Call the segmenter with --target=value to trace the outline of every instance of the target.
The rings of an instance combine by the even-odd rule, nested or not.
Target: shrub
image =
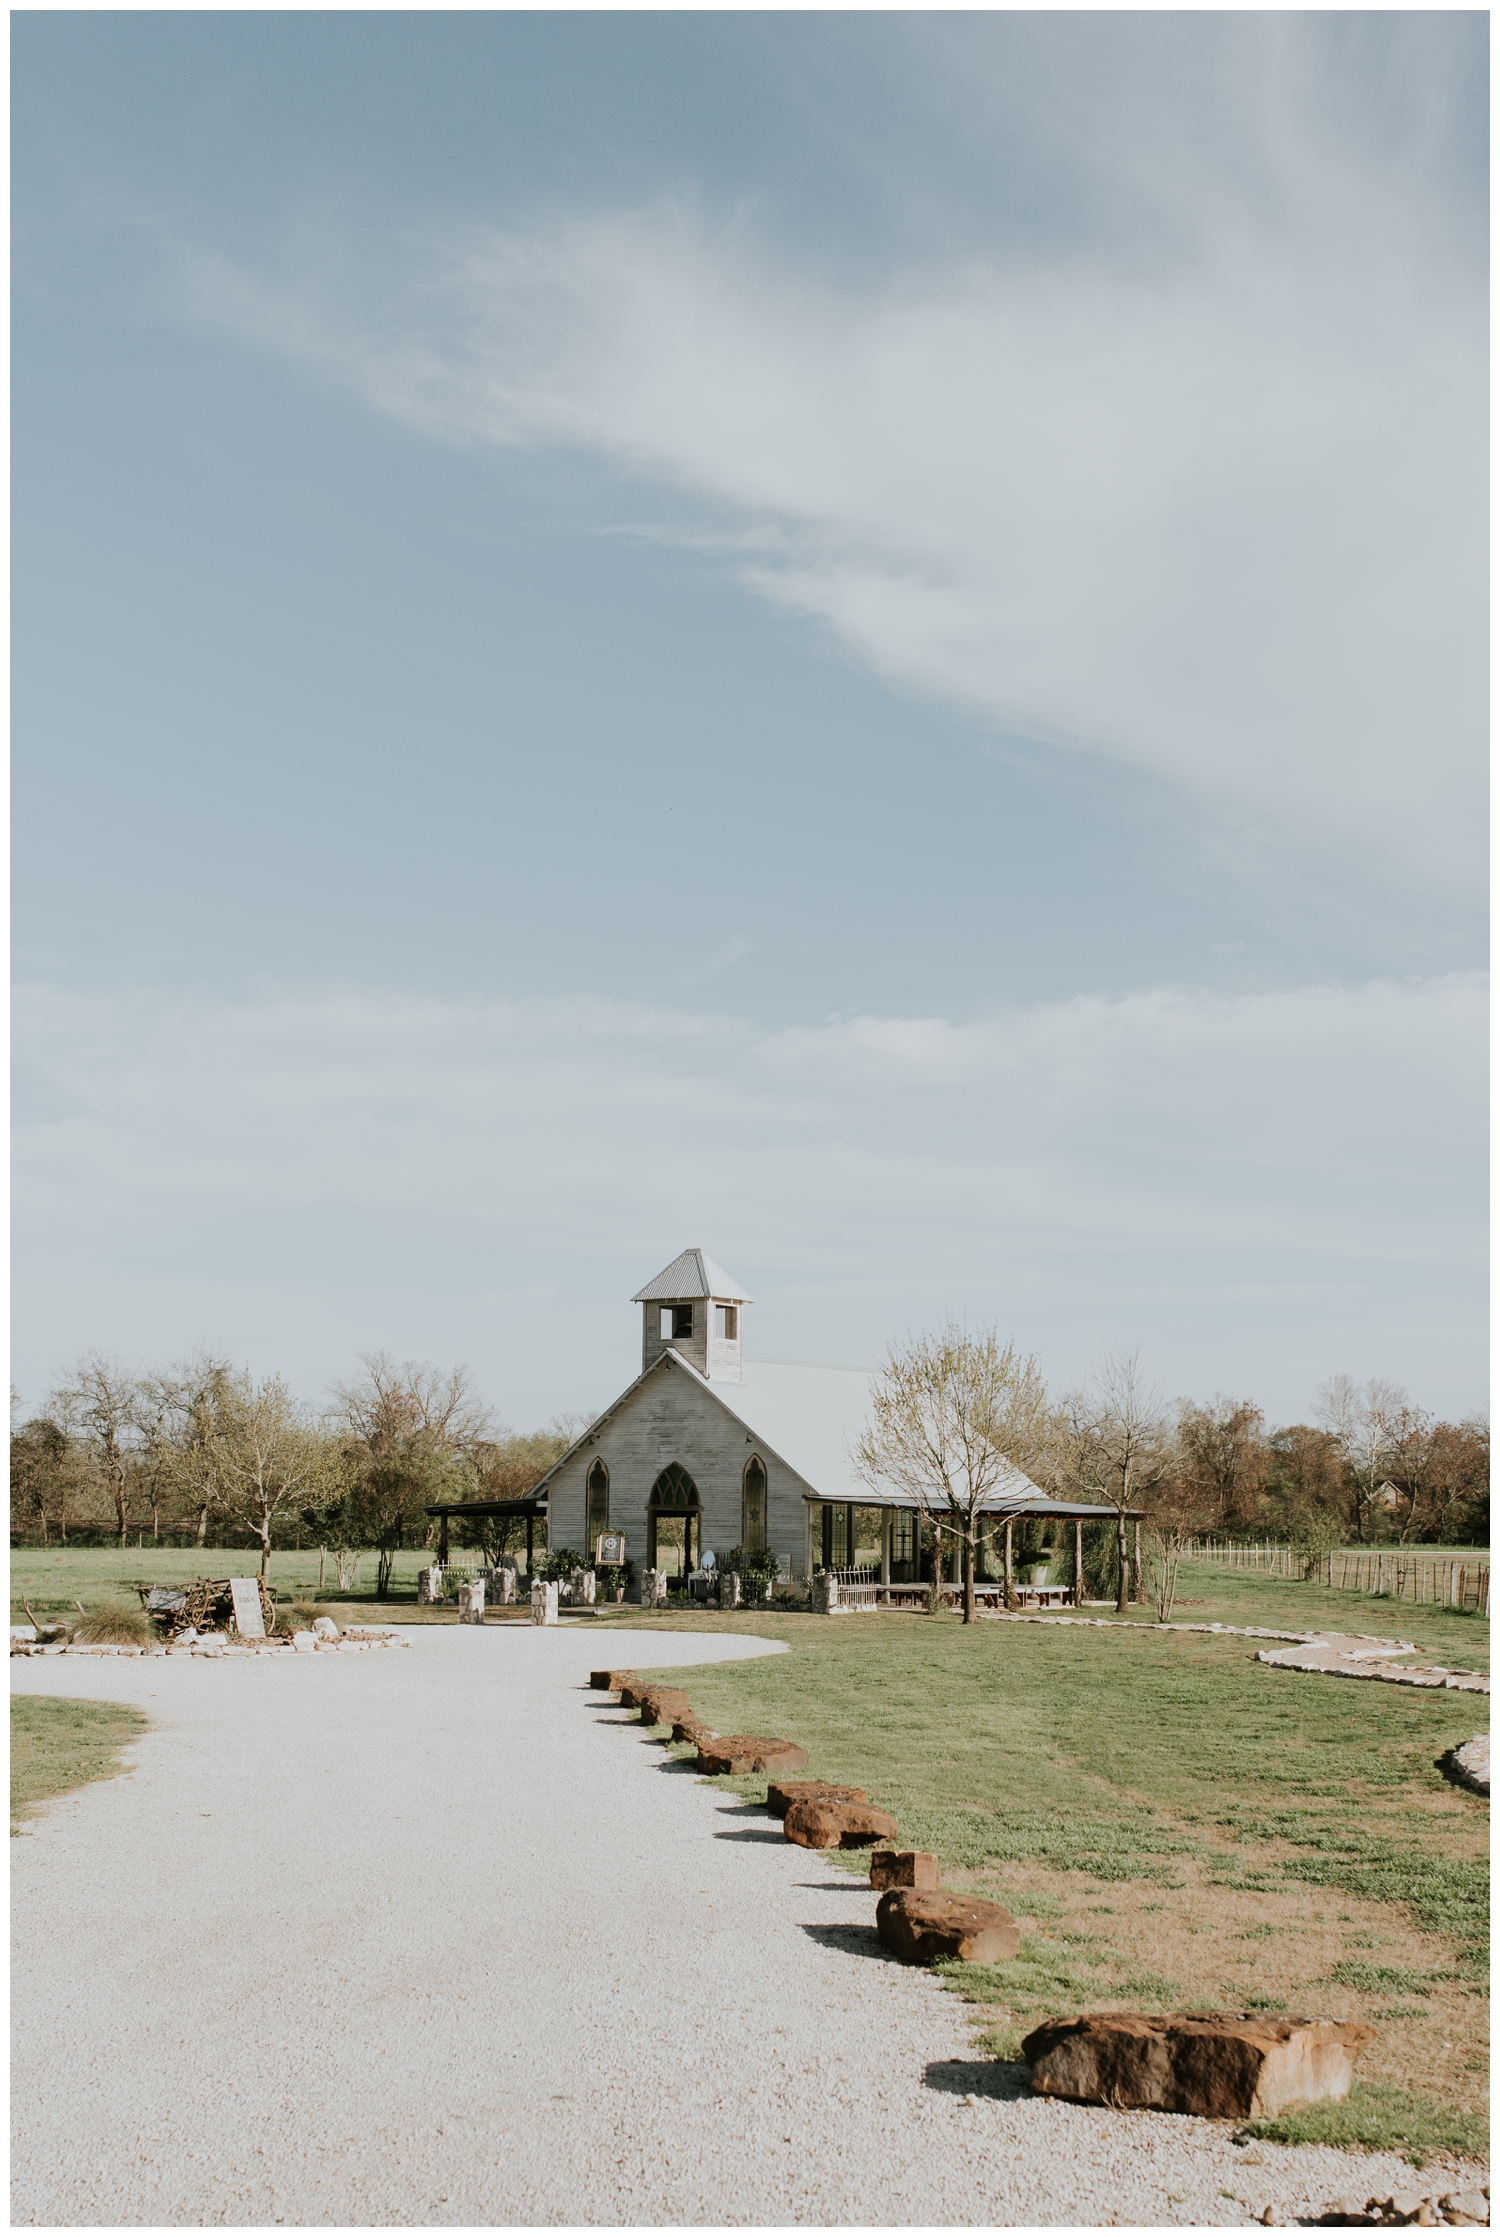
[[[151,1619],[140,1608],[117,1602],[105,1604],[81,1621],[74,1633],[75,1640],[80,1644],[102,1645],[109,1644],[142,1646],[156,1643],[159,1635]]]

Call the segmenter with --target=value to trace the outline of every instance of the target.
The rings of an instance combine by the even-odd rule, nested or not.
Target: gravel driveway
[[[134,1773],[54,1803],[12,1847],[16,1923],[14,2217],[21,2224],[1242,2224],[1263,2207],[1410,2182],[1400,2161],[1268,2148],[1256,2167],[1212,2124],[1035,2101],[969,2049],[966,2010],[924,1974],[887,1961],[872,1938],[872,1893],[695,1777],[584,1690],[591,1660],[659,1666],[779,1651],[744,1638],[507,1627],[413,1629],[411,1651],[206,1664],[186,1659],[13,1662],[16,1690],[138,1703],[158,1721],[133,1751]]]

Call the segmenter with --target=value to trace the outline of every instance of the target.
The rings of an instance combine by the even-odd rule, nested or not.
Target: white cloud
[[[1264,839],[1311,846],[1370,877],[1451,889],[1476,875],[1483,829],[1486,371],[1482,280],[1464,258],[1454,206],[1410,147],[1369,146],[1319,98],[1308,40],[1271,23],[1214,47],[1211,107],[1185,82],[1114,114],[1048,82],[1044,118],[1136,213],[1126,243],[976,254],[845,287],[807,276],[734,225],[716,232],[678,212],[609,213],[536,231],[433,244],[423,284],[363,327],[220,267],[200,267],[201,300],[221,319],[355,382],[373,406],[442,441],[583,446],[717,514],[681,527],[782,608],[816,618],[893,684],[961,702],[1007,730],[1116,757],[1187,787]]]
[[[1444,1403],[1471,1404],[1482,1388],[1482,981],[1463,977],[1231,999],[1177,992],[1034,1006],[976,1024],[863,1016],[791,1031],[584,1000],[469,1006],[347,994],[222,1008],[151,994],[120,1002],[32,989],[16,1008],[23,1077],[16,1155],[18,1281],[33,1305],[17,1342],[26,1389],[88,1343],[161,1354],[208,1339],[283,1365],[311,1388],[369,1343],[473,1358],[509,1411],[521,1419],[605,1393],[629,1371],[632,1288],[687,1241],[703,1242],[755,1291],[760,1349],[803,1356],[871,1356],[894,1330],[946,1308],[1001,1320],[1063,1372],[1099,1342],[1143,1339],[1175,1388],[1234,1384],[1292,1411],[1338,1366],[1391,1372]]]

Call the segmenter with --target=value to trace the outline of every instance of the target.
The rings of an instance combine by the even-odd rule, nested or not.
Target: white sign
[[[231,1578],[230,1585],[233,1603],[235,1625],[241,1637],[258,1639],[266,1637],[259,1584],[255,1578]]]
[[[619,1566],[625,1563],[625,1537],[623,1533],[601,1535],[596,1542],[596,1563],[600,1566]]]

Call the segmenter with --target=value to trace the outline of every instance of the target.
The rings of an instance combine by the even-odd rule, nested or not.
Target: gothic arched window
[[[587,1558],[592,1559],[599,1537],[609,1531],[609,1473],[602,1460],[596,1459],[589,1468],[586,1479],[587,1497]]]
[[[741,1543],[746,1554],[764,1551],[766,1545],[767,1513],[767,1478],[764,1464],[759,1457],[752,1457],[746,1464],[743,1475]]]

